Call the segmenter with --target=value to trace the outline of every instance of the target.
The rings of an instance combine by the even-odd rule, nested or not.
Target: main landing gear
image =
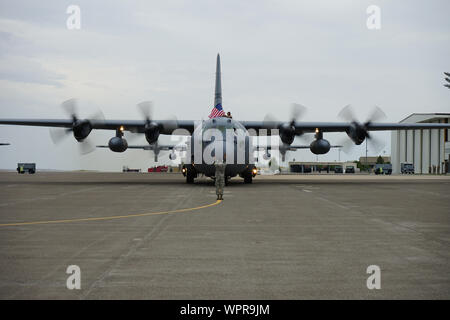
[[[255,167],[248,167],[246,171],[244,171],[241,175],[242,178],[244,178],[244,183],[246,184],[250,184],[252,183],[252,179],[256,176],[257,172],[257,168]]]
[[[197,173],[195,169],[192,167],[183,167],[182,171],[184,176],[186,177],[186,183],[191,184],[195,183],[194,182],[194,180],[197,176]]]

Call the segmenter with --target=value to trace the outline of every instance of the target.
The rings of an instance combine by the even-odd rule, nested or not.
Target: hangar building
[[[393,173],[400,173],[401,163],[410,163],[414,164],[415,173],[421,173],[425,174],[432,173],[449,173],[450,154],[449,129],[421,129],[419,130],[405,130],[393,131],[391,137],[391,153]],[[449,123],[450,117],[450,113],[414,113],[399,122],[401,123]]]

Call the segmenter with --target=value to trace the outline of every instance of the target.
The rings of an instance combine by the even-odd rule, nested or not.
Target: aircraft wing
[[[287,151],[295,151],[299,149],[310,149],[310,145],[294,145],[296,144],[288,145],[284,145],[280,144],[274,149],[283,149]],[[259,145],[254,147],[257,150],[272,150],[274,147],[275,146]],[[339,145],[332,145],[331,148],[340,148],[343,146]]]
[[[294,151],[298,149],[310,149],[310,145],[290,145],[288,150],[290,151]],[[334,148],[340,148],[343,146],[339,145],[332,145],[329,147]]]
[[[128,131],[136,133],[143,133],[146,122],[145,120],[88,120],[93,129],[116,130],[123,126],[125,131]],[[49,127],[72,128],[73,124],[73,119],[0,119],[0,124],[7,125],[36,126],[45,127]],[[193,134],[195,122],[192,120],[177,120],[177,129],[185,129],[185,134],[178,130],[176,134],[183,135]],[[174,129],[173,121],[169,120],[153,120],[151,121],[157,123],[161,134],[172,134]]]
[[[323,132],[347,132],[353,124],[350,122],[294,122],[295,134],[299,135],[303,133],[314,132],[318,129]],[[146,120],[88,120],[93,129],[116,130],[122,127],[126,131],[137,133],[143,133],[145,128]],[[450,124],[446,123],[370,123],[365,127],[369,131],[385,131],[415,129],[450,129]],[[0,124],[7,125],[35,126],[48,127],[73,128],[73,119],[0,119]],[[284,122],[278,121],[265,122],[261,121],[242,121],[240,122],[247,130],[255,130],[254,134],[258,135],[260,129],[269,129],[267,133],[270,135],[270,129],[279,129]],[[177,129],[181,129],[185,132],[178,130],[175,134],[184,135],[191,135],[195,128],[196,121],[190,120],[177,120]],[[174,129],[173,121],[169,120],[153,120],[151,121],[157,123],[161,134],[171,135]]]
[[[0,143],[0,146],[10,145],[10,143]]]
[[[134,149],[151,150],[155,150],[156,148],[159,150],[169,150],[182,151],[186,151],[188,146],[184,145],[172,145],[160,144],[158,143],[157,145],[153,144],[141,145],[128,145],[128,149]],[[98,148],[109,148],[109,146],[107,145],[97,145]]]
[[[368,131],[390,131],[397,130],[420,129],[450,129],[450,124],[446,123],[369,123],[366,127]],[[296,134],[308,133],[309,132],[315,132],[317,128],[322,132],[347,132],[353,124],[350,122],[295,122],[294,125]],[[268,129],[268,135],[270,135],[270,129],[279,129],[284,122],[278,121],[262,122],[264,121],[242,121],[241,124],[245,126],[248,130],[252,129],[256,131],[256,134],[259,134],[259,130],[264,129]]]

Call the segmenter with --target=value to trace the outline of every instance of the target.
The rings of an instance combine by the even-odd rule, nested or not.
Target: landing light
[[[316,128],[315,131],[315,133],[319,133],[319,128]]]
[[[124,131],[124,126],[120,126],[119,130],[122,132]]]

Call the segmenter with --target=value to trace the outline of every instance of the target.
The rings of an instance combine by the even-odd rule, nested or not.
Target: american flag
[[[216,117],[220,117],[225,115],[225,112],[224,112],[221,104],[219,103],[213,108],[209,116],[207,116],[211,119]]]

